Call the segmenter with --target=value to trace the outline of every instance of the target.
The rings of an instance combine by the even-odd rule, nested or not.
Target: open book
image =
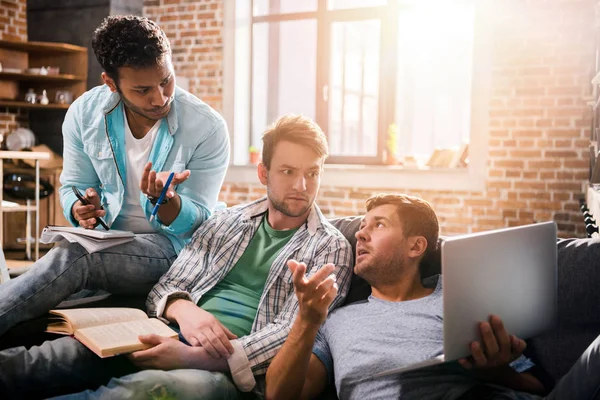
[[[68,335],[72,335],[83,344],[99,356],[103,358],[145,349],[151,347],[138,341],[138,335],[155,334],[166,337],[178,338],[178,334],[159,319],[148,317],[144,311],[132,308],[77,308],[79,309],[55,310],[49,311],[54,316],[46,329],[47,332]]]
[[[135,234],[129,231],[115,230],[106,231],[85,229],[80,227],[46,226],[41,233],[40,243],[51,243],[56,242],[64,238],[73,243],[77,242],[81,245],[90,253],[96,252],[104,249],[134,240]]]

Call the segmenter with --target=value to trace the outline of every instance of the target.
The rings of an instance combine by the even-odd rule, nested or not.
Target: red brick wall
[[[190,91],[218,110],[222,110],[223,47],[221,34],[223,27],[223,0],[144,0],[144,15],[158,23],[163,29],[169,38],[171,43],[175,68],[178,76],[188,78]]]
[[[10,40],[27,41],[27,25],[26,10],[27,0],[0,0],[0,40]],[[13,109],[0,108],[0,135],[6,135],[19,126],[27,125],[27,113],[24,111],[19,112]]]
[[[489,167],[485,188],[482,192],[418,191],[402,188],[395,190],[420,196],[432,202],[439,215],[443,234],[454,234],[531,223],[535,221],[556,220],[561,236],[584,236],[584,228],[577,201],[582,195],[582,185],[587,179],[590,112],[584,96],[589,96],[594,56],[594,7],[597,0],[502,0],[494,13],[496,27],[492,43],[492,88],[489,103],[490,130],[488,162]],[[192,79],[190,90],[221,111],[221,83],[222,71],[220,33],[222,26],[222,0],[145,0],[145,14],[159,22],[171,38],[178,70]],[[365,198],[381,190],[340,187],[323,187],[318,202],[328,215],[337,216],[362,213]],[[220,197],[231,205],[257,198],[265,193],[261,185],[225,184]]]

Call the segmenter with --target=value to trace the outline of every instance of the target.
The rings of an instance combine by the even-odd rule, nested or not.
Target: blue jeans
[[[151,370],[140,371],[123,356],[101,359],[72,337],[63,337],[28,349],[23,347],[13,348],[0,352],[0,398],[44,397],[61,394],[61,399],[208,399],[238,399],[238,391],[230,378],[222,373],[186,369],[169,371]],[[83,390],[77,394],[63,395]]]
[[[0,336],[18,323],[43,315],[71,295],[83,289],[102,289],[114,294],[147,295],[153,286],[168,269],[177,256],[169,239],[159,234],[138,234],[133,241],[90,254],[81,245],[64,240],[59,243],[47,254],[36,262],[28,272],[0,285]]]

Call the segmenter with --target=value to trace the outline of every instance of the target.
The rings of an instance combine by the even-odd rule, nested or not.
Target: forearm
[[[189,347],[186,358],[188,359],[185,364],[188,368],[214,372],[229,372],[229,367],[226,359],[224,358],[217,359],[210,356],[203,347]]]
[[[266,375],[266,398],[278,399],[279,398],[298,398],[302,392],[307,375],[312,350],[319,327],[320,326],[304,322],[299,316],[291,329],[288,338],[270,365]]]
[[[178,318],[182,316],[185,312],[188,307],[197,307],[194,303],[186,299],[179,298],[169,299],[162,316],[171,322],[178,322]]]
[[[529,373],[520,373],[508,366],[487,369],[476,372],[477,377],[484,381],[505,386],[514,390],[537,394],[545,393],[545,388],[539,380]]]
[[[157,213],[160,220],[164,225],[169,226],[178,216],[181,209],[181,198],[176,192],[175,195],[169,202],[165,204],[160,206]]]

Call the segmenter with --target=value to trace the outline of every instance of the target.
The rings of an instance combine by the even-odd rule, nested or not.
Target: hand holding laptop
[[[521,356],[526,346],[526,342],[507,332],[501,319],[495,315],[491,315],[488,322],[481,322],[479,325],[481,340],[472,342],[470,346],[471,350],[471,356],[467,358],[462,358],[457,361],[466,369],[481,368],[486,368],[486,369],[506,366]]]

